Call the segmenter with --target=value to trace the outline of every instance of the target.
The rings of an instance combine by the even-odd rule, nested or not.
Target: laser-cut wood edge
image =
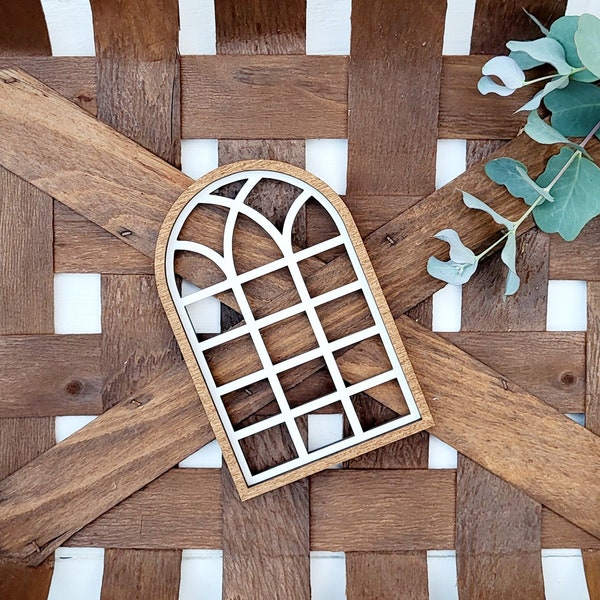
[[[246,500],[277,488],[392,442],[409,436],[431,427],[434,423],[408,356],[357,228],[348,209],[335,192],[323,182],[303,169],[282,162],[263,160],[250,160],[233,163],[210,172],[186,189],[170,209],[159,232],[155,257],[155,274],[160,299],[173,329],[210,423],[214,431],[241,498]],[[189,201],[204,188],[215,181],[230,175],[251,170],[274,171],[292,176],[306,183],[322,193],[340,215],[345,225],[351,242],[355,249],[382,318],[399,360],[421,416],[417,421],[335,453],[263,482],[251,486],[247,485],[211,397],[172,300],[166,277],[166,249],[175,221]]]

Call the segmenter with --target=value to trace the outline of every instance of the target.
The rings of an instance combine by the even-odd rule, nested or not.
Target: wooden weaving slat
[[[0,290],[0,334],[51,334],[54,330],[52,229],[52,199],[42,192],[5,169],[0,167]],[[34,417],[26,414],[17,418],[0,418],[0,481],[54,446],[54,419],[50,417]],[[3,3],[0,9],[0,57],[12,56],[16,53],[35,56],[51,54],[51,50],[42,7],[39,0],[26,0],[19,3]],[[52,558],[36,569],[12,563],[0,556],[0,597],[6,600],[41,600],[47,598],[53,570]],[[2,385],[3,400],[11,401],[11,390]]]
[[[600,220],[595,219],[585,226],[580,235],[573,241],[567,242],[557,235],[552,235],[550,239],[550,262],[549,267],[551,279],[600,281],[600,243]]]
[[[225,466],[222,471],[223,505],[223,597],[229,599],[282,597],[303,600],[310,600],[309,513],[308,480],[299,481],[242,503],[228,470]],[[241,4],[232,0],[216,2],[217,52],[222,55],[217,64],[224,64],[235,55],[285,55],[305,53],[306,24],[306,3],[302,0],[294,0],[283,4],[275,0],[253,0]],[[241,121],[232,123],[234,134],[230,137],[250,139],[227,139],[229,131],[218,130],[214,137],[219,137],[219,164],[226,164],[237,160],[266,158],[285,161],[303,167],[305,151],[304,140],[252,140],[253,131],[247,126],[257,120],[247,113],[246,105]],[[269,193],[260,194],[261,209],[277,225],[281,225],[291,200],[289,192],[274,185]],[[255,467],[259,468],[261,458],[286,453],[288,445],[270,430],[264,433],[259,440],[248,440],[247,453],[255,458]],[[289,94],[289,101],[293,103],[303,99],[312,84],[309,74],[299,88],[290,87],[289,81],[276,97]],[[246,70],[240,79],[254,87],[263,77],[259,71]],[[235,90],[225,90],[228,103],[222,105],[230,116],[243,112],[230,104],[230,100],[238,95]],[[306,225],[296,229],[294,242],[302,247],[306,242]],[[225,308],[221,321],[221,330],[228,328],[231,313]],[[255,106],[258,112],[265,111],[265,98]],[[310,133],[298,131],[298,137],[309,137]],[[326,112],[329,102],[315,112]],[[298,218],[305,222],[304,209]],[[267,94],[272,99],[274,89]],[[278,120],[272,119],[275,128]]]
[[[85,169],[89,168],[92,173],[98,173],[98,165],[94,162],[102,157],[103,161],[109,160],[109,169],[102,169],[103,177],[110,177],[117,183],[126,170],[130,175],[134,174],[144,182],[144,187],[153,201],[161,202],[160,198],[176,195],[178,186],[180,191],[183,184],[189,180],[176,171],[169,170],[165,163],[147,156],[135,146],[126,143],[115,133],[103,128],[95,122],[93,126],[95,144],[100,144],[104,151],[101,155],[85,141],[89,139],[87,135],[80,135],[81,132],[90,134],[89,129],[92,125],[87,121],[84,113],[70,113],[68,105],[64,105],[64,101],[55,96],[50,91],[45,91],[44,99],[41,110],[32,110],[32,103],[41,102],[41,96],[35,93],[31,94],[32,86],[38,86],[24,76],[19,75],[20,81],[27,79],[27,83],[19,83],[25,86],[20,92],[14,84],[1,84],[0,89],[1,96],[7,101],[7,93],[14,94],[29,101],[28,118],[33,114],[45,114],[48,108],[46,102],[60,104],[60,113],[67,113],[77,125],[70,135],[75,135],[76,140],[71,140],[71,144],[59,144],[60,152],[55,152],[56,148],[52,145],[52,152],[46,157],[45,153],[39,154],[44,147],[39,145],[45,138],[35,138],[35,144],[31,136],[32,132],[28,126],[19,129],[19,136],[14,135],[14,126],[13,119],[6,119],[6,110],[10,109],[11,114],[16,116],[15,110],[19,102],[2,102],[2,122],[7,140],[7,144],[2,146],[2,162],[11,162],[11,168],[18,169],[27,166],[27,162],[37,155],[36,160],[29,164],[29,169],[33,168],[30,174],[38,185],[50,186],[64,197],[70,198],[71,203],[75,203],[75,198],[83,211],[89,204],[85,201],[86,197],[93,200],[95,194],[101,195],[104,209],[100,211],[98,202],[92,202],[93,210],[107,218],[111,211],[111,202],[114,209],[119,197],[129,199],[129,205],[139,203],[143,206],[149,201],[135,196],[140,192],[125,187],[123,183],[106,187],[92,177],[86,175],[84,187],[81,180],[76,186],[77,177],[73,177],[73,172],[63,183],[71,182],[69,186],[52,184],[52,179],[56,171],[49,168],[46,161],[52,162],[54,156],[61,156],[66,159],[80,143],[83,149],[89,149],[90,154],[95,160],[86,159]],[[80,527],[88,520],[99,514],[113,503],[125,497],[135,489],[148,481],[149,474],[161,472],[182,458],[183,448],[177,457],[172,454],[167,458],[166,454],[154,454],[151,462],[147,459],[149,470],[130,473],[127,485],[120,489],[106,496],[92,508],[86,505],[86,510],[65,515],[61,507],[55,506],[62,514],[62,519],[55,519],[53,527],[48,528],[48,520],[42,523],[39,519],[37,523],[37,531],[44,532],[41,537],[46,539],[46,543],[65,531],[60,525],[65,523],[76,524]],[[6,518],[10,514],[13,525],[3,530],[3,546],[8,544],[12,552],[23,553],[23,549],[19,550],[19,542],[15,540],[15,535],[18,531],[18,523],[25,515],[30,513],[31,507],[21,506],[15,514],[15,507],[18,503],[19,494],[18,490],[21,485],[29,486],[34,485],[29,477],[36,478],[34,469],[39,469],[45,473],[56,456],[48,456],[47,460],[40,460],[29,470],[20,474],[2,486],[6,495],[9,485],[11,490],[10,495],[14,500],[10,502],[10,511],[7,503],[0,504],[0,511]],[[472,190],[476,193],[484,192],[490,188],[476,168],[450,186],[435,193],[428,197],[422,209],[432,214],[433,220],[432,226],[437,229],[440,222],[446,222],[449,209],[454,213],[456,201],[453,190],[456,184]],[[387,254],[394,261],[395,249],[405,250],[412,248],[411,252],[401,252],[399,255],[413,259],[418,263],[420,268],[429,252],[435,249],[434,244],[430,249],[425,243],[418,246],[419,252],[415,252],[415,246],[411,243],[408,235],[403,239],[397,235],[400,229],[398,224],[393,223],[388,227],[384,227],[373,235],[372,240],[371,254],[382,254],[383,248],[378,250],[386,231],[396,235],[398,239],[402,239],[402,243],[398,242],[390,248],[386,246]],[[539,487],[540,482],[535,476],[535,472],[529,471],[526,475],[523,485],[541,498],[549,497],[557,510],[572,517],[579,499],[565,494],[561,503],[554,502],[555,494],[543,487]],[[560,432],[565,421],[560,419],[551,429],[558,435],[562,448],[569,454],[572,448],[581,444],[588,447],[587,456],[594,456],[592,438],[583,432],[567,430],[572,440],[568,441],[562,438]],[[474,451],[478,445],[480,449],[483,441],[477,432],[470,436],[468,445],[463,437],[464,431],[458,432],[453,426],[446,429],[446,438],[451,444],[454,439],[454,445],[474,455],[484,456]],[[479,380],[480,363],[469,361],[459,352],[449,359],[455,367],[457,362],[466,366],[466,372],[471,373],[475,381]],[[460,425],[461,419],[459,415],[463,415],[465,422],[470,422],[469,407],[463,406],[461,402],[453,402],[450,409],[452,413],[450,423],[456,418],[456,425]],[[418,296],[425,297],[437,288],[436,284],[431,285],[430,280],[424,273],[424,268],[416,279],[420,282]],[[468,243],[475,242],[479,244],[492,233],[488,226],[476,226],[472,229]],[[494,391],[494,395],[499,394],[503,396],[502,403],[509,403],[520,402],[521,398],[532,398],[518,393],[496,390],[493,382],[490,389]],[[518,156],[528,148],[530,143],[527,139],[521,138],[506,146],[505,151],[509,153],[514,153]],[[73,445],[67,445],[71,450],[66,449],[67,454],[76,448],[75,440],[81,441],[89,435],[94,436],[100,434],[108,421],[103,420],[97,425],[98,433],[94,427],[72,441]],[[145,230],[148,236],[133,236],[140,248],[147,248],[152,245],[152,239],[157,233],[152,234],[152,227],[145,224]],[[432,343],[434,347],[440,346],[439,338],[432,334],[426,334],[419,332],[420,339],[428,348]],[[527,462],[531,457],[530,451],[535,458],[532,463],[540,465],[540,470],[544,469],[538,461],[544,457],[525,444],[520,448],[527,455]],[[176,436],[180,436],[184,439],[197,435],[197,428],[193,427],[191,431],[181,427],[174,428]],[[186,406],[186,399],[179,397],[179,405],[171,407],[174,412],[178,410],[195,410],[197,415],[198,406]],[[152,413],[155,407],[159,414],[163,409],[160,402],[153,402],[144,413],[149,419],[153,419]],[[48,489],[40,489],[39,496],[40,503],[44,504],[50,499]],[[129,151],[133,151],[138,159],[134,162],[125,162],[125,166],[119,162],[126,157]],[[84,460],[76,461],[77,469],[84,468],[83,473],[89,478],[90,474]],[[91,476],[101,482],[103,475],[103,470],[94,465],[95,471]],[[553,424],[556,415],[551,411],[543,413],[542,421],[548,419]],[[50,486],[55,490],[63,488],[65,483],[59,479]],[[396,303],[396,310],[400,309],[403,304],[408,305],[415,303],[406,297],[402,303]],[[488,463],[489,468],[494,470],[503,469],[502,464],[497,464],[494,456],[494,464]],[[535,406],[539,410],[539,401],[528,400],[524,403],[531,408]],[[593,522],[579,520],[582,525],[593,530],[595,526]],[[511,206],[514,211],[518,205],[507,202],[505,211],[510,215]],[[427,361],[423,361],[424,367],[421,372],[423,376],[428,377],[428,370]],[[196,438],[196,442],[200,445],[209,441],[207,437]],[[173,387],[181,386],[185,387],[187,382],[173,382]],[[59,494],[52,497],[51,504],[59,502]],[[114,217],[110,225],[107,221],[105,226],[111,230],[114,223]],[[150,389],[156,390],[159,383],[154,381]],[[79,486],[79,491],[84,498],[87,492]],[[448,416],[443,408],[438,417]],[[140,448],[141,456],[150,449]],[[406,212],[412,211],[416,219],[416,206]],[[415,330],[414,326],[407,327],[406,331],[410,332]],[[473,218],[469,212],[469,224],[473,225]],[[115,213],[122,214],[124,207],[120,207]],[[19,153],[19,161],[15,160],[15,151]],[[77,159],[84,158],[88,155],[84,152]],[[189,452],[195,449],[191,443],[192,448],[184,447]],[[452,370],[448,375],[452,379],[455,374]],[[537,153],[535,159],[544,160]],[[161,385],[168,385],[165,377]],[[47,132],[43,124],[40,131]],[[55,535],[47,537],[53,529]],[[151,220],[153,210],[148,210]],[[156,396],[164,398],[164,392]],[[40,179],[42,171],[46,177]],[[106,470],[107,465],[100,460]],[[158,193],[158,188],[162,188],[162,192]],[[78,121],[83,118],[84,124]],[[488,193],[482,193],[486,198]],[[562,483],[569,484],[564,479]],[[403,221],[407,218],[403,214]],[[490,415],[486,412],[486,419]],[[53,138],[54,143],[59,141]],[[118,228],[115,233],[119,235]],[[399,324],[404,322],[401,318]],[[592,146],[592,152],[596,152]],[[191,401],[188,396],[187,402]],[[419,257],[420,252],[424,254]],[[563,473],[561,477],[567,476]],[[403,272],[403,277],[407,274]],[[451,356],[446,353],[446,357]]]
[[[2,394],[0,401],[0,417],[52,416],[97,414],[102,411],[101,391],[102,387],[102,376],[100,371],[101,335],[25,335],[21,336],[0,336],[0,387]]]
[[[91,0],[96,54],[98,119],[111,126],[175,167],[180,167],[181,155],[180,85],[178,51],[179,12],[177,0],[162,0],[150,3],[140,0],[123,0],[110,4],[103,0]],[[124,397],[134,397],[150,381],[181,361],[172,332],[160,304],[153,275],[104,275],[102,279],[102,331],[103,409],[108,409]],[[177,600],[179,593],[181,550],[162,550],[114,549],[108,548],[105,553],[101,600],[117,600],[125,596],[141,600]],[[143,514],[140,518],[140,529],[143,525]]]
[[[138,549],[122,550],[109,548],[105,550],[103,577],[100,600],[121,600],[125,598],[133,600],[177,600],[179,596],[181,550],[142,550]]]
[[[389,220],[391,211],[399,213],[435,189],[435,161],[437,138],[437,116],[445,3],[369,2],[354,1],[352,13],[352,29],[348,100],[349,104],[347,194],[345,199],[362,234],[370,233]],[[351,552],[346,554],[346,592],[349,600],[411,598],[428,599],[427,557],[424,549],[408,552],[379,553],[371,552]],[[428,451],[428,435],[423,433],[393,443],[350,461],[349,468],[379,469],[402,468],[427,469]],[[354,400],[362,422],[380,418],[387,409],[382,405],[377,405],[365,394]]]

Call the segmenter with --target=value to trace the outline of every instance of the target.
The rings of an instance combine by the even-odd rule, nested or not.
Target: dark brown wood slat
[[[559,411],[565,413],[584,413],[586,388],[586,335],[582,332],[514,332],[473,332],[445,333],[441,335],[482,362],[524,388]],[[527,348],[528,361],[523,360],[523,348]]]
[[[600,597],[600,551],[596,550],[588,550],[583,553],[584,568],[590,600],[598,600]]]
[[[123,0],[110,4],[103,0],[91,0],[95,39],[98,85],[97,96],[98,118],[174,166],[179,168],[181,160],[181,130],[180,77],[177,45],[179,17],[177,0],[161,0],[150,3],[143,0]],[[113,406],[122,398],[134,396],[150,381],[181,361],[174,337],[159,300],[153,276],[105,275],[102,280],[102,363],[104,376],[103,399],[104,410]],[[177,600],[179,593],[181,550],[151,551],[124,549],[108,549],[105,556],[101,599],[116,600],[126,596],[141,600]]]
[[[310,538],[308,480],[300,481],[242,503],[228,470],[224,468],[222,472],[223,498],[223,598],[256,598],[287,597],[302,600],[310,600]],[[241,4],[232,0],[222,0],[215,4],[217,27],[217,52],[222,55],[301,54],[305,53],[305,21],[306,3],[300,0],[282,3],[272,0],[254,0]],[[229,114],[242,117],[239,123],[233,123],[234,135],[230,136],[229,131],[217,130],[215,137],[219,137],[219,163],[224,164],[237,160],[266,158],[280,160],[304,167],[304,141],[251,140],[229,140],[225,138],[252,138],[254,132],[248,126],[257,120],[247,112],[250,104],[241,107],[231,106],[231,99],[238,96],[235,90],[224,89],[227,99],[226,104],[219,100]],[[284,96],[290,104],[304,104],[309,96],[318,97],[319,90],[315,89],[312,73],[307,72],[300,85],[293,88],[287,80],[279,90],[270,90],[267,97],[252,107],[258,112],[264,111],[270,99]],[[291,200],[289,192],[274,185],[271,191],[260,195],[261,210],[277,224],[281,224]],[[249,440],[245,452],[259,460],[262,456],[287,455],[287,444],[271,432],[267,432],[258,440]],[[238,73],[236,81],[260,90],[269,82],[269,74],[247,69]],[[305,225],[295,232],[295,244],[306,245],[306,230]],[[336,109],[338,105],[327,100],[318,107],[317,113]],[[227,328],[230,315],[227,309],[223,314],[221,329]],[[237,57],[219,56],[219,65]],[[299,138],[310,137],[310,132],[299,132]],[[276,137],[276,130],[272,129],[268,137]],[[276,128],[278,119],[270,121]],[[299,107],[300,113],[307,107]]]
[[[354,196],[406,194],[425,194],[433,191],[432,173],[435,169],[435,154],[437,131],[437,112],[441,64],[441,47],[444,22],[445,2],[424,2],[417,6],[408,2],[378,2],[354,1],[352,10],[351,60],[349,70],[348,105],[349,111],[348,134],[349,139],[348,204],[352,211]]]
[[[222,495],[221,475],[218,469],[172,469],[85,527],[68,541],[69,546],[98,546],[114,548],[164,549],[175,548],[222,548],[222,522],[221,517]]]
[[[105,275],[102,279],[102,369],[104,380],[102,395],[104,411],[126,397],[133,396],[150,382],[175,365],[181,362],[181,356],[157,293],[154,277],[145,275]]]
[[[101,600],[121,600],[125,598],[133,600],[177,600],[179,596],[181,550],[129,550],[125,551],[112,549],[105,550],[103,577],[101,595]]]
[[[0,334],[50,334],[54,331],[53,311],[52,198],[0,166],[0,271],[2,275],[0,282]],[[37,0],[26,0],[18,3],[3,2],[0,8],[0,56],[4,57],[16,54],[45,55],[52,53],[41,3]],[[10,475],[54,445],[54,419],[47,417],[36,418],[29,415],[21,418],[0,418],[0,480]],[[36,570],[6,561],[0,556],[0,597],[10,600],[41,600],[47,598],[53,570],[52,560],[48,560]],[[0,394],[10,400],[11,391],[3,386]]]
[[[450,471],[404,470],[388,470],[384,473],[371,470],[333,470],[320,473],[311,478],[311,546],[313,550],[382,552],[381,551],[411,551],[454,547],[454,517],[455,473]],[[394,488],[394,493],[388,495],[388,491]]]
[[[567,242],[557,235],[551,235],[550,240],[550,262],[549,266],[550,276],[553,279],[600,281],[600,219],[596,218],[588,224],[574,241]]]
[[[99,414],[102,410],[102,377],[100,367],[101,335],[29,335],[25,336],[0,336],[0,387],[2,394],[0,401],[0,417],[50,416]]]
[[[37,56],[51,55],[51,48],[43,10],[40,0],[24,0],[20,2],[3,2],[0,8],[0,55],[4,57],[24,55]]]

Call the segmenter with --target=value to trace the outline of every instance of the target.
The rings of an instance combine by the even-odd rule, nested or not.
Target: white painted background
[[[76,333],[97,333],[101,331],[100,275],[91,274],[57,274],[55,278],[55,332],[59,334]],[[87,548],[81,549],[61,548],[56,551],[56,564],[49,597],[53,600],[96,600],[100,598],[103,564],[103,549]],[[54,55],[70,56],[94,55],[91,13],[88,0],[42,0],[47,21]],[[350,0],[307,0],[307,54],[348,54],[350,49]],[[221,598],[222,555],[220,550],[187,549],[183,553],[180,600],[217,600]],[[548,600],[588,600],[580,550],[542,550],[545,588]],[[551,281],[548,293],[547,330],[586,330],[586,283],[577,281]],[[179,0],[181,25],[180,50],[182,54],[215,54],[214,0]],[[308,169],[326,181],[339,193],[345,193],[347,140],[306,140],[306,164]],[[345,596],[345,558],[343,553],[312,552],[311,557],[312,600],[343,600]],[[445,55],[468,54],[475,0],[448,0],[444,49]],[[431,600],[457,600],[455,552],[450,549],[437,549],[428,553],[429,584]],[[182,170],[195,179],[217,166],[217,140],[184,140],[182,144]],[[460,327],[461,290],[451,285],[434,295],[434,331],[458,331]],[[440,140],[438,146],[436,186],[442,186],[465,170],[466,144],[464,140]],[[334,439],[340,434],[340,419],[333,415],[319,415],[309,422],[309,434],[313,442],[323,438]],[[429,454],[429,468],[456,468],[456,451],[431,435]],[[213,442],[181,463],[181,467],[221,467],[219,447]],[[56,437],[59,442],[90,421],[94,417],[71,417],[56,418]],[[209,302],[198,316],[197,328],[214,331],[219,321],[218,304]],[[569,0],[567,14],[590,12],[600,16],[600,0]],[[578,422],[583,423],[582,415],[572,415]]]

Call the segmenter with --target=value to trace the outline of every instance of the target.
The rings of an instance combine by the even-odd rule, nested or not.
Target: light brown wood
[[[125,598],[136,600],[177,600],[179,596],[181,550],[173,550],[163,551],[133,549],[123,550],[107,549],[105,552],[103,576],[100,600],[121,600]]]
[[[325,184],[304,170],[276,161],[255,160],[237,162],[214,171],[200,179],[184,192],[170,210],[161,228],[156,250],[155,269],[160,297],[201,399],[241,497],[247,499],[271,490],[368,451],[415,433],[431,426],[428,411],[401,340],[396,334],[395,325],[359,234],[348,210],[337,195]],[[408,382],[420,415],[419,420],[390,432],[365,441],[356,445],[262,482],[249,485],[245,480],[218,412],[212,399],[206,382],[172,299],[167,282],[167,269],[172,268],[166,261],[166,249],[176,221],[191,199],[215,181],[228,176],[254,170],[263,170],[282,173],[295,177],[316,189],[325,196],[342,218],[350,241],[353,245],[387,331]],[[223,362],[229,365],[229,369],[240,369],[239,360],[231,364],[232,358],[229,352]],[[307,336],[306,329],[293,331],[298,338],[306,340]],[[278,336],[288,347],[290,335]],[[214,363],[208,363],[212,374],[216,379]],[[381,360],[380,355],[375,352],[374,360]],[[245,373],[257,370],[249,366]],[[258,264],[266,262],[264,257]],[[199,238],[204,243],[204,236]]]
[[[571,242],[567,242],[557,235],[550,236],[550,261],[549,266],[551,279],[600,281],[600,271],[597,267],[600,263],[600,245],[598,241],[600,237],[600,219],[595,219],[586,225],[578,237]]]
[[[404,470],[387,470],[384,477],[380,472],[368,470],[332,470],[315,475],[311,480],[311,546],[313,550],[346,551],[411,551],[454,547],[454,521],[455,473],[450,471]],[[389,494],[383,490],[392,490],[393,494]]]
[[[4,600],[47,600],[53,572],[53,559],[48,559],[44,564],[35,568],[12,562],[0,562],[0,597]]]
[[[222,548],[221,500],[222,496],[221,475],[218,469],[172,469],[152,482],[82,529],[69,540],[68,545],[79,546],[97,546],[113,548],[168,549],[173,548]]]
[[[596,550],[588,550],[583,553],[583,560],[588,591],[590,600],[598,600],[600,597],[600,551]]]
[[[100,369],[101,335],[29,335],[25,336],[0,336],[0,386],[2,393],[0,400],[0,417],[13,417],[99,414],[102,410],[102,375]]]

